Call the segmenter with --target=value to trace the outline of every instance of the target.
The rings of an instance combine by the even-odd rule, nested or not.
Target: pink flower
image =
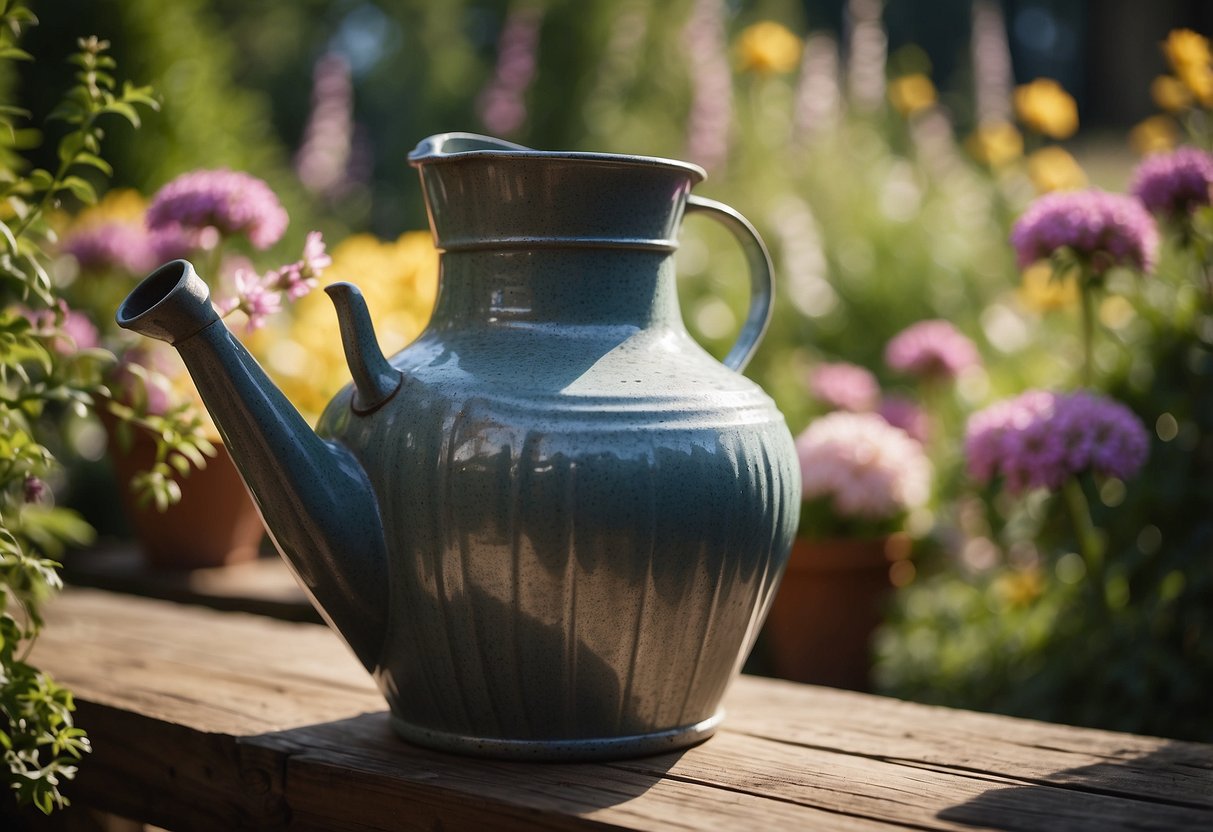
[[[150,415],[164,415],[174,404],[171,389],[171,376],[180,371],[173,364],[173,353],[154,346],[129,349],[122,354],[116,367],[112,370],[109,383],[115,399],[124,403],[141,407]]]
[[[494,75],[476,99],[476,110],[483,124],[492,132],[498,134],[509,134],[518,130],[525,121],[527,113],[525,95],[537,72],[537,52],[544,10],[539,8],[522,8],[510,11],[499,36],[497,62]]]
[[[39,503],[43,501],[47,490],[45,482],[36,476],[30,475],[26,475],[23,485],[23,490],[24,502],[28,504]]]
[[[137,275],[145,274],[157,264],[158,259],[149,234],[141,222],[108,221],[73,230],[65,239],[62,246],[63,252],[72,255],[83,272],[103,272],[115,269]]]
[[[893,518],[905,510],[924,504],[929,495],[931,473],[930,465],[920,444],[875,414],[835,412],[814,421],[797,437],[796,446],[799,458],[805,499],[829,498],[835,511],[841,516],[877,520]]]
[[[1067,248],[1086,260],[1097,275],[1116,264],[1150,272],[1156,260],[1159,242],[1158,231],[1152,218],[1139,201],[1131,197],[1110,193],[1097,189],[1050,193],[1037,199],[1015,223],[1011,235],[1019,266],[1023,268]]]
[[[248,269],[240,268],[233,274],[236,295],[217,304],[220,314],[225,317],[238,310],[244,312],[247,317],[247,331],[252,332],[264,325],[268,317],[278,312],[281,308],[282,301],[280,291],[267,284],[277,276],[272,272],[267,276],[268,280],[264,280]]]
[[[322,234],[317,231],[311,231],[307,236],[301,260],[277,270],[266,276],[266,284],[274,289],[286,292],[290,300],[296,300],[306,295],[318,285],[318,281],[324,270],[332,264],[332,258],[327,254]]]
[[[879,386],[874,375],[863,367],[845,362],[820,363],[810,372],[809,385],[812,394],[833,409],[857,412],[873,411],[880,396]]]
[[[188,231],[216,230],[223,235],[243,234],[258,249],[266,249],[281,238],[288,223],[288,217],[275,194],[264,181],[244,173],[223,169],[194,171],[179,176],[159,190],[148,209],[146,219],[148,228],[154,231],[176,224]]]
[[[902,429],[910,436],[921,443],[925,443],[930,436],[930,426],[927,414],[916,402],[900,396],[892,395],[883,398],[877,412],[883,418],[892,426]]]
[[[1038,487],[1057,490],[1068,477],[1090,471],[1102,476],[1129,479],[1138,472],[1148,456],[1149,437],[1140,420],[1123,404],[1086,391],[1064,394],[1035,390],[995,404],[971,416],[966,432],[965,449],[970,477],[983,483],[1001,476],[1008,491],[1015,493]]]
[[[1210,188],[1213,184],[1213,154],[1201,149],[1189,146],[1180,148],[1171,153],[1148,156],[1136,169],[1130,191],[1152,213],[1166,217],[1180,217],[1191,213],[1201,206],[1210,205]]]
[[[894,337],[886,346],[885,361],[891,369],[921,378],[936,378],[953,379],[969,368],[980,364],[980,358],[974,343],[946,320],[925,320],[912,325]]]
[[[98,329],[85,314],[70,309],[64,301],[60,300],[56,308],[35,311],[24,307],[17,307],[19,312],[30,322],[34,333],[50,340],[50,346],[58,354],[67,356],[75,354],[78,350],[96,348],[100,341]]]

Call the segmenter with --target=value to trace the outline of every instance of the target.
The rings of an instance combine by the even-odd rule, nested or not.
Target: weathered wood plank
[[[872,696],[743,677],[729,696],[726,729],[706,744],[684,752],[612,764],[550,765],[470,760],[409,747],[391,735],[379,694],[337,637],[320,627],[189,607],[89,590],[70,590],[50,608],[49,625],[35,656],[82,700],[80,720],[91,732],[98,750],[69,791],[81,803],[178,829],[383,829],[536,828],[705,829],[812,828],[850,830],[1003,828],[1008,829],[1213,829],[1213,746],[1102,732],[922,706]]]
[[[730,731],[816,748],[825,748],[874,759],[970,772],[1003,772],[1027,783],[1046,783],[1099,793],[1121,794],[1180,805],[1213,808],[1213,746],[923,705],[827,688],[815,688],[812,693],[813,708],[807,708],[803,686],[775,680],[742,680],[730,694]]]

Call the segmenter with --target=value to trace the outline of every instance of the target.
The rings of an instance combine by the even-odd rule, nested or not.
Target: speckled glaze
[[[423,141],[409,158],[419,170],[443,266],[432,323],[418,340],[388,361],[379,355],[361,297],[351,285],[332,286],[354,382],[333,399],[313,435],[224,328],[197,310],[199,291],[188,263],[169,264],[147,279],[118,313],[122,325],[176,341],[281,549],[321,609],[372,673],[390,704],[396,731],[412,742],[458,752],[527,759],[586,759],[642,755],[684,746],[709,737],[721,719],[720,700],[753,643],[785,565],[797,520],[800,486],[792,438],[771,399],[739,373],[764,329],[770,302],[769,260],[750,224],[726,206],[688,196],[703,171],[681,162],[601,154],[543,153],[468,134],[448,134]],[[724,221],[747,251],[755,300],[737,345],[721,365],[689,338],[678,312],[672,256],[679,224],[689,209]]]

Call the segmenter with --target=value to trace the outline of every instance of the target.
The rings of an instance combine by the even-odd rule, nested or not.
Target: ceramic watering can
[[[132,291],[117,313],[120,326],[169,342],[180,352],[282,554],[320,611],[377,680],[399,735],[418,744],[465,753],[532,759],[585,759],[642,755],[696,743],[716,730],[722,696],[752,645],[786,563],[800,505],[799,471],[789,430],[772,401],[740,372],[765,329],[772,299],[769,258],[752,225],[729,207],[688,194],[705,173],[691,164],[639,156],[541,152],[472,134],[450,133],[424,140],[408,158],[420,173],[432,231],[441,255],[440,289],[431,323],[419,339],[389,360],[379,350],[363,298],[352,284],[330,285],[353,382],[334,398],[313,431],[217,317],[204,283],[185,260],[164,264]],[[691,340],[677,307],[673,256],[682,215],[693,210],[722,221],[748,256],[753,300],[738,342],[721,365]]]

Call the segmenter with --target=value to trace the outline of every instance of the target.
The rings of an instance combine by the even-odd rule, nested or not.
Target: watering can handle
[[[694,195],[687,198],[686,213],[701,212],[721,223],[736,237],[745,254],[750,275],[751,299],[748,315],[736,342],[723,361],[724,365],[739,372],[744,369],[765,333],[773,310],[774,292],[772,277],[773,269],[768,251],[753,225],[741,214],[726,204]]]

